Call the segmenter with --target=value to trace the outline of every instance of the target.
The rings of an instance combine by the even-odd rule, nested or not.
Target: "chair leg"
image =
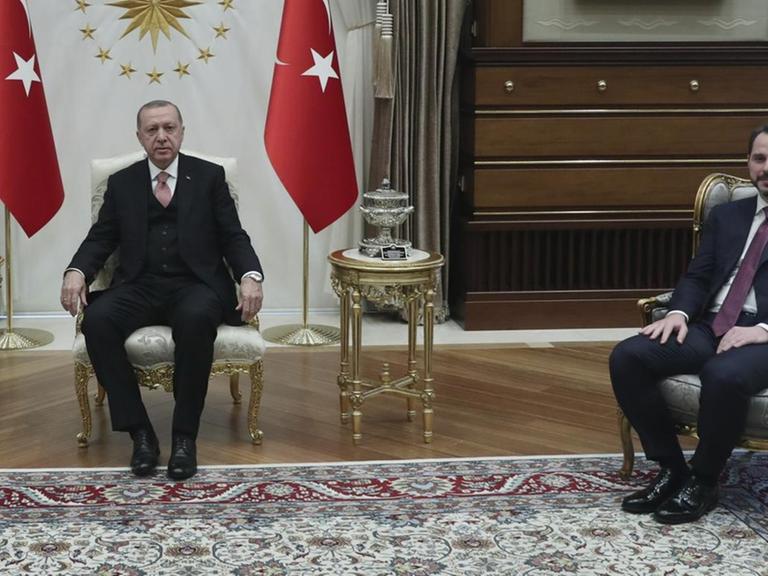
[[[235,372],[230,375],[230,393],[233,399],[233,404],[237,405],[241,403],[242,396],[239,389],[239,372]]]
[[[628,479],[632,473],[634,465],[634,447],[632,442],[630,422],[619,408],[618,410],[618,419],[620,435],[623,453],[623,464],[619,474],[622,479]]]
[[[79,447],[86,448],[88,444],[92,429],[92,420],[88,396],[88,382],[90,375],[90,368],[84,364],[75,363],[75,390],[81,415],[81,420],[83,431],[77,434],[77,440]]]
[[[258,429],[258,413],[260,408],[263,385],[263,361],[260,360],[249,367],[249,372],[251,387],[249,406],[247,420],[249,434],[254,444],[261,444],[263,435],[262,431]]]

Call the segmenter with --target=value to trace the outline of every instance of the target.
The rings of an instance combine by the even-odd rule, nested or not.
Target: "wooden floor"
[[[262,446],[252,446],[246,431],[247,380],[243,378],[244,405],[234,406],[228,392],[228,380],[216,378],[211,384],[198,442],[199,464],[242,464],[554,454],[619,453],[615,405],[607,372],[607,359],[613,344],[579,343],[542,348],[464,345],[436,348],[434,358],[436,392],[434,442],[423,444],[420,416],[411,424],[405,420],[405,399],[392,396],[371,397],[363,406],[363,441],[357,447],[352,443],[350,425],[341,425],[338,413],[338,349],[269,349],[265,361],[265,386],[259,424],[265,435]],[[70,352],[0,352],[0,468],[127,466],[131,445],[128,435],[111,432],[107,407],[94,409],[94,430],[89,448],[78,448],[74,435],[80,430],[79,414],[74,394],[72,361]],[[161,450],[167,458],[173,397],[163,391],[145,391],[144,398],[161,442]],[[378,373],[381,362],[389,362],[394,377],[404,372],[404,349],[387,347],[364,350],[364,371],[369,377]]]

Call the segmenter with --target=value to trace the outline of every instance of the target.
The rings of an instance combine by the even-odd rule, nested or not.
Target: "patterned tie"
[[[720,337],[735,325],[740,314],[749,291],[752,286],[755,274],[763,251],[768,241],[768,208],[764,208],[763,211],[766,218],[758,228],[741,263],[740,267],[721,307],[712,323],[712,328],[716,336]]]
[[[157,182],[154,192],[155,196],[160,203],[166,208],[171,201],[172,197],[172,193],[167,181],[170,175],[163,171],[156,176]]]

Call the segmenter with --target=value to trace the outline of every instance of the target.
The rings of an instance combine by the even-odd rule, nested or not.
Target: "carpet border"
[[[365,465],[458,462],[489,461],[540,460],[567,460],[609,457],[623,457],[622,453],[590,453],[588,454],[553,454],[497,456],[461,457],[401,459],[369,460],[356,460],[336,461],[246,464],[203,465],[198,467],[199,470],[236,468],[241,469],[255,469],[297,467],[321,467],[325,466],[338,467]],[[130,467],[50,467],[48,468],[0,468],[0,473],[45,472],[123,471]],[[748,452],[750,450],[741,449],[734,450],[733,454]],[[645,453],[637,452],[636,459],[645,458]],[[687,457],[693,454],[693,450],[688,450],[683,452]]]

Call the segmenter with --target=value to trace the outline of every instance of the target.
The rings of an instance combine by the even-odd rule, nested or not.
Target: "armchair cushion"
[[[126,340],[125,344],[129,360],[134,367],[141,370],[151,370],[173,365],[174,351],[174,344],[171,334],[171,327],[156,325],[141,328],[133,332]],[[258,329],[251,326],[230,326],[222,324],[218,328],[217,335],[214,345],[214,367],[218,365],[250,363],[263,357],[265,350],[265,343]],[[74,340],[73,353],[75,362],[84,365],[90,365],[83,334],[79,333]]]
[[[698,375],[687,374],[668,377],[660,383],[660,389],[674,422],[690,426],[695,426],[697,422],[701,385]],[[751,398],[744,433],[746,437],[761,439],[768,439],[768,390],[763,390]]]

